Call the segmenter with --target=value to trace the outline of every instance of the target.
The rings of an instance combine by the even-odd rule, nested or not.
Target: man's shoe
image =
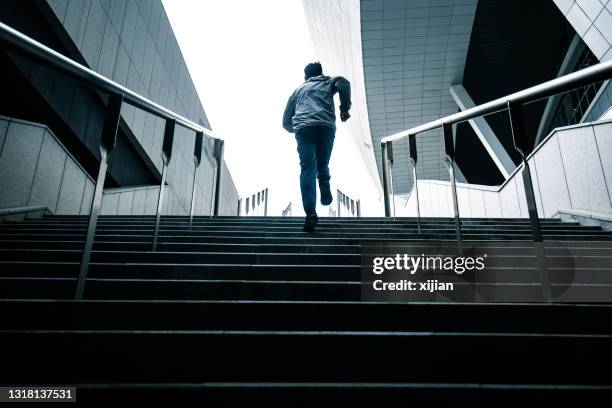
[[[304,232],[310,232],[308,233],[314,232],[318,222],[318,218],[316,213],[312,213],[312,214],[307,215],[305,221],[303,229]]]
[[[320,189],[320,193],[321,195],[320,200],[322,205],[326,206],[331,204],[333,200],[333,198],[329,184],[321,184],[319,185]]]

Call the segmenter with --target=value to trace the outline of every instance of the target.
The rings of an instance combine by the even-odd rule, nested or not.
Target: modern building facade
[[[107,97],[45,67],[7,51],[1,54],[2,78],[4,91],[0,111],[1,150],[0,155],[0,177],[3,188],[0,207],[45,206],[59,214],[88,214],[100,157],[99,144]],[[210,126],[169,22],[160,1],[112,0],[80,0],[50,1],[7,1],[0,3],[0,20],[8,25],[135,92],[207,128]],[[117,144],[109,167],[102,207],[102,214],[155,214],[162,167],[161,152],[164,128],[164,120],[124,103],[121,115]],[[213,141],[205,137],[201,165],[196,169],[193,158],[195,134],[177,125],[167,178],[163,212],[170,215],[188,215],[191,207],[193,173],[197,171],[194,214],[210,215],[216,161],[213,157]],[[223,162],[220,207],[220,214],[236,215],[238,195],[227,166]]]
[[[364,0],[318,2],[304,0],[304,8],[313,37],[321,44],[316,50],[327,48],[322,57],[324,63],[345,67],[352,82],[364,88],[356,92],[363,95],[367,118],[360,121],[360,129],[354,132],[354,142],[372,147],[363,155],[378,169],[378,177],[382,178],[380,143],[382,138],[504,96],[612,58],[612,3],[604,0],[548,0],[529,3],[528,10],[523,2],[484,0]],[[554,167],[562,171],[569,161],[586,160],[598,164],[596,174],[567,169],[566,174],[540,175],[541,196],[538,210],[550,217],[556,212],[541,201],[563,202],[562,208],[576,209],[580,207],[569,203],[579,188],[583,195],[587,190],[564,181],[569,178],[587,180],[590,176],[602,198],[591,210],[612,211],[608,190],[612,175],[607,169],[612,158],[605,154],[608,141],[606,126],[588,126],[588,122],[601,121],[612,104],[611,85],[606,81],[525,105],[525,124],[532,146],[541,146],[539,169]],[[455,176],[460,185],[459,198],[462,216],[486,216],[482,190],[500,191],[520,177],[514,177],[521,158],[514,148],[507,111],[503,111],[455,125]],[[417,135],[417,178],[427,184],[429,201],[420,205],[432,216],[451,216],[449,178],[441,129]],[[414,215],[414,184],[407,140],[393,142],[392,186],[398,214]],[[586,135],[580,145],[593,154],[578,158],[574,146],[562,161],[563,145],[544,161],[543,151],[551,151],[554,140],[565,140],[563,129],[566,125]],[[520,204],[525,200],[515,188],[514,197],[501,201],[514,209],[508,216],[521,216]],[[334,29],[339,33],[351,33],[340,45],[328,28],[339,21],[342,25]],[[500,198],[496,196],[497,203],[488,215],[501,214]],[[471,186],[478,186],[478,192],[471,191]],[[469,201],[476,193],[480,198]]]

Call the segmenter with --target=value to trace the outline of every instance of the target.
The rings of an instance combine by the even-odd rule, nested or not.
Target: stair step
[[[132,401],[139,403],[150,401],[157,403],[195,400],[216,405],[248,405],[256,401],[262,404],[276,405],[280,402],[293,406],[314,406],[324,400],[326,404],[341,405],[351,401],[358,401],[362,404],[375,405],[385,404],[392,405],[400,400],[409,401],[414,404],[468,404],[494,406],[503,400],[505,404],[518,404],[539,399],[552,403],[558,401],[567,404],[578,405],[587,402],[598,402],[612,394],[611,386],[591,386],[568,384],[505,384],[471,383],[333,383],[313,382],[309,383],[271,382],[237,382],[209,383],[188,384],[77,384],[79,402]]]
[[[289,233],[302,232],[302,224],[289,226],[259,225],[197,225],[190,229],[186,226],[176,225],[160,224],[160,231],[179,232],[230,232],[234,231],[247,232],[276,233]],[[362,225],[348,226],[339,226],[319,224],[317,228],[317,233],[335,233],[339,234],[354,233],[418,233],[417,225],[382,225],[366,226]],[[63,224],[28,224],[22,225],[8,224],[0,225],[0,231],[7,233],[19,231],[69,231],[82,232],[87,230],[87,224]],[[531,233],[531,229],[528,225],[524,226],[512,225],[497,225],[493,226],[462,226],[462,233]],[[137,224],[109,224],[99,223],[96,230],[100,232],[129,230],[153,232],[154,224],[147,225]],[[573,226],[551,225],[549,226],[542,226],[541,230],[552,233],[557,232],[581,233],[592,232],[602,232],[599,227],[589,226]],[[438,233],[453,233],[457,230],[453,225],[423,226],[422,231],[429,234]]]
[[[578,335],[556,334],[420,332],[284,331],[147,331],[2,330],[0,334],[5,348],[12,351],[4,357],[0,378],[2,383],[91,383],[249,381],[264,382],[450,382],[529,384],[578,384],[609,385],[609,377],[600,375],[612,364],[612,355],[609,351],[611,335]],[[60,371],[56,367],[71,367]],[[474,358],[478,355],[489,358]]]
[[[94,263],[90,264],[90,277],[124,278],[185,279],[233,279],[246,280],[250,279],[269,280],[319,280],[358,281],[360,276],[359,266],[355,265],[277,265],[225,264],[202,264],[168,263],[164,264],[146,263]],[[77,277],[80,266],[80,262],[46,262],[24,261],[0,261],[0,276],[11,277]]]
[[[360,265],[253,265],[221,264],[203,264],[107,263],[92,263],[90,267],[89,278],[123,279],[228,280],[261,281],[326,281],[357,282],[361,279]],[[0,261],[0,277],[11,278],[76,278],[79,270],[79,262]],[[600,268],[576,268],[570,269],[563,267],[549,269],[549,277],[552,282],[567,282],[569,278],[573,284],[610,284],[612,280],[612,269],[608,267]],[[478,275],[479,282],[534,283],[541,279],[537,269],[533,267],[517,268],[510,266],[493,268]]]
[[[269,253],[306,253],[327,254],[331,253],[354,254],[361,254],[362,243],[343,244],[312,244],[308,245],[292,243],[267,243],[265,239],[260,242],[218,243],[211,237],[207,240],[203,240],[199,237],[195,237],[191,240],[186,238],[175,242],[171,241],[172,237],[161,237],[158,241],[157,249],[161,252],[171,252],[175,251],[184,252],[232,252],[241,253],[248,252]],[[84,239],[65,239],[77,237],[66,237],[62,240],[43,239],[39,236],[29,235],[6,239],[0,238],[0,249],[45,249],[82,250],[84,245]],[[145,236],[130,236],[113,235],[95,238],[94,249],[105,251],[150,251],[152,247],[151,237]],[[555,254],[561,252],[573,255],[610,256],[610,245],[606,244],[586,243],[581,242],[562,245],[545,245],[549,254]],[[506,242],[497,246],[489,244],[482,247],[487,254],[514,255],[530,255],[535,253],[532,245],[518,243],[511,246]],[[415,243],[408,241],[401,244],[407,251],[411,248],[418,252],[426,248],[426,243],[421,242]]]
[[[304,216],[290,216],[286,217],[282,216],[194,216],[194,220],[252,221],[264,221],[268,222],[285,221],[290,221],[303,222]],[[407,221],[417,222],[417,217],[334,217],[320,216],[320,220],[329,220],[337,222],[363,222],[376,221],[380,222]],[[142,220],[140,219],[150,220],[156,217],[153,215],[101,215],[99,219]],[[461,219],[464,221],[478,221],[489,222],[512,221],[529,222],[529,218],[507,218],[493,217],[489,218],[475,217]],[[89,215],[76,215],[58,214],[56,215],[44,215],[42,219],[55,219],[59,220],[80,219],[87,219]],[[436,222],[454,222],[454,217],[422,217],[421,220]],[[189,220],[189,216],[173,215],[163,215],[161,219],[182,220]],[[557,218],[540,218],[541,222],[562,222]]]
[[[340,238],[326,237],[316,234],[306,234],[295,237],[275,237],[271,236],[247,237],[240,234],[225,235],[221,236],[215,235],[195,235],[191,234],[179,235],[172,235],[164,233],[157,238],[161,242],[208,242],[238,244],[287,244],[307,246],[312,245],[360,245],[365,242],[390,242],[388,235],[366,239],[349,236]],[[25,233],[4,234],[0,233],[1,241],[22,240],[67,241],[80,241],[84,240],[84,234],[54,233],[40,234]],[[545,242],[557,242],[561,240],[571,246],[584,245],[591,247],[602,246],[610,239],[606,236],[574,236],[568,237],[558,236],[556,241],[554,236],[548,236],[544,234]],[[138,234],[131,232],[123,234],[95,234],[96,241],[115,242],[127,239],[133,242],[143,242],[152,243],[152,233]],[[400,242],[408,244],[412,242],[423,243],[426,239],[415,234],[414,236],[400,237],[393,237],[392,242]],[[518,245],[524,245],[530,241],[531,236],[516,236],[510,240],[496,240],[506,245],[513,241]],[[478,239],[468,239],[464,236],[464,242],[480,242],[489,243],[493,240],[486,236]],[[436,241],[456,241],[456,235],[445,237],[436,236]]]
[[[163,300],[264,300],[359,301],[361,297],[361,282],[273,280],[275,281],[241,280],[161,279],[126,279],[92,278],[87,281],[86,297],[90,299],[128,300],[132,299]],[[505,302],[513,302],[544,301],[541,282],[537,281],[523,283],[507,282],[491,282],[456,282],[450,299],[471,299],[482,302],[492,301]],[[0,298],[9,299],[39,298],[44,299],[73,299],[77,278],[19,278],[0,278]],[[583,284],[572,283],[571,291],[567,291],[567,283],[551,283],[552,294],[562,294],[565,301],[588,299],[593,302],[609,300],[612,292],[612,284],[596,283]]]
[[[144,263],[159,264],[163,263],[192,264],[216,264],[313,265],[361,265],[361,255],[356,253],[294,253],[284,252],[280,253],[270,252],[212,252],[162,251],[94,250],[92,254],[92,262],[105,262]],[[0,248],[0,261],[9,261],[30,260],[55,262],[72,261],[81,261],[82,249],[65,250],[61,249],[30,249]],[[579,255],[560,249],[557,255],[551,254],[546,257],[550,268],[558,268],[568,265],[595,268],[608,268],[612,259],[612,254],[600,255]],[[487,255],[487,265],[491,267],[504,266],[517,268],[537,266],[536,257],[531,249],[522,253],[507,254],[496,250],[483,249]]]
[[[301,232],[268,232],[260,231],[256,232],[232,231],[180,231],[174,232],[163,229],[162,235],[188,236],[193,237],[202,236],[222,238],[233,237],[261,239],[266,238],[277,238],[282,240],[293,239],[305,239],[304,243],[311,242],[312,239],[327,239],[353,241],[385,240],[383,241],[408,240],[421,241],[428,240],[439,240],[456,241],[456,233],[426,233],[422,234],[407,232],[338,233],[337,231],[329,232],[318,231],[312,234]],[[612,232],[606,231],[545,231],[542,235],[546,241],[589,241],[608,240],[612,239]],[[522,241],[530,241],[532,237],[531,232],[507,231],[485,233],[481,232],[466,232],[462,234],[463,241],[505,241],[509,240]],[[70,229],[55,229],[51,230],[39,229],[25,229],[12,231],[2,231],[1,238],[24,234],[42,236],[53,233],[60,235],[78,237],[83,238],[84,231],[77,231]],[[129,235],[148,235],[152,237],[152,231],[132,229],[124,231]],[[123,231],[119,230],[106,230],[101,233],[108,235],[121,235]],[[97,238],[102,234],[96,234]]]
[[[198,221],[192,223],[192,228],[222,227],[265,228],[300,228],[303,224],[303,220],[299,222],[236,221],[215,221]],[[414,222],[342,222],[321,220],[319,224],[320,228],[335,228],[344,229],[367,228],[417,228],[418,224]],[[3,223],[0,227],[26,226],[47,227],[63,226],[68,227],[87,227],[88,219],[71,221],[49,220],[9,221]],[[532,225],[528,222],[500,222],[496,223],[478,222],[463,222],[462,228],[517,228],[530,229]],[[152,228],[155,224],[155,220],[108,220],[100,219],[97,225],[101,227],[113,227],[121,228],[128,225]],[[541,228],[573,228],[596,229],[599,227],[583,226],[578,223],[554,223],[542,222]],[[162,218],[159,224],[166,228],[189,228],[189,221],[182,221],[166,220]],[[427,229],[434,229],[438,228],[455,229],[455,223],[423,222],[420,227]]]
[[[307,301],[189,301],[135,300],[115,301],[89,299],[84,301],[40,300],[0,300],[0,326],[6,330],[25,329],[68,330],[232,330],[323,331],[336,330],[349,331],[502,332],[585,334],[612,334],[612,304],[541,304],[495,303],[482,304],[468,303],[391,303]]]

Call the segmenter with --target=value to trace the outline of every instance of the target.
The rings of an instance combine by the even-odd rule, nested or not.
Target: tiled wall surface
[[[566,17],[575,30],[583,39],[597,58],[603,61],[612,58],[612,3],[608,0],[553,0],[560,10]]]
[[[46,126],[24,121],[0,117],[0,185],[2,189],[0,196],[0,208],[35,206],[45,206],[57,214],[88,214],[95,183]]]
[[[208,127],[208,122],[177,42],[161,2],[157,0],[49,0],[47,1],[91,68],[164,106]],[[126,109],[125,118],[138,134],[143,132],[145,119],[134,109]]]
[[[608,0],[553,0],[558,7],[597,58],[601,61],[612,59],[612,1]],[[612,104],[612,84],[608,84],[602,90],[600,98],[596,101],[592,109],[588,114],[584,121],[593,121],[598,119]]]
[[[369,120],[375,156],[379,170],[381,167],[380,140],[384,137],[457,112],[457,107],[448,90],[450,85],[461,81],[477,4],[477,0],[360,0],[361,15],[363,58]],[[417,135],[417,148],[419,155],[417,166],[418,178],[448,180],[448,172],[445,166],[443,140],[440,130]],[[408,159],[408,148],[406,139],[393,144],[396,164],[393,170],[394,191],[399,194],[409,192],[414,181]]]
[[[552,217],[560,210],[584,210],[601,213],[612,214],[612,121],[604,121],[557,129],[539,148],[529,161],[539,213],[540,217]],[[515,173],[499,191],[493,187],[459,184],[457,189],[460,217],[528,217],[521,173]],[[452,216],[452,202],[450,187],[448,182],[426,180],[419,180],[419,202],[422,216]],[[416,214],[415,194],[411,194],[407,203],[402,200],[396,201],[396,212],[398,216],[412,216]]]

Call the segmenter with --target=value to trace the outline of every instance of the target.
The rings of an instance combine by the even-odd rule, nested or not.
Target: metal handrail
[[[409,138],[410,162],[413,167],[414,187],[417,199],[417,217],[419,228],[418,234],[422,233],[420,226],[420,212],[418,200],[418,185],[416,177],[417,155],[416,135],[431,130],[442,128],[444,141],[446,160],[450,180],[458,248],[462,248],[461,226],[454,170],[455,160],[454,124],[497,112],[508,111],[514,146],[521,158],[522,173],[528,212],[532,231],[532,238],[534,242],[542,242],[542,238],[531,174],[527,160],[534,147],[529,141],[525,129],[523,113],[523,105],[532,102],[577,88],[608,79],[612,77],[612,61],[606,61],[592,66],[474,107],[386,137],[381,140],[382,169],[385,211],[385,217],[391,216],[391,208],[389,194],[392,190],[391,182],[392,178],[393,155],[392,142],[406,138]]]
[[[240,216],[242,215],[242,204],[245,203],[244,207],[245,209],[245,215],[247,215],[251,212],[255,212],[263,206],[264,216],[267,216],[268,208],[268,199],[269,189],[266,187],[252,194],[242,197],[238,199],[237,215]]]
[[[174,119],[177,124],[197,132],[201,132],[213,139],[218,139],[211,130],[204,127],[160,105],[88,68],[37,41],[5,24],[0,22],[0,41],[5,45],[20,53],[24,53],[29,57],[34,58],[44,63],[52,66],[59,71],[94,88],[109,94],[123,94],[123,101],[164,119]]]
[[[505,110],[508,103],[525,103],[544,98],[597,82],[612,78],[612,59],[583,69],[511,94],[460,112],[387,136],[381,139],[381,143],[391,142],[405,138],[409,136],[440,128],[445,124],[452,124],[469,120],[478,117]]]
[[[354,216],[361,217],[361,206],[360,199],[354,199],[347,195],[339,189],[337,189],[337,216],[340,217],[342,213],[342,208],[346,209],[349,216]]]
[[[189,226],[192,227],[195,197],[197,170],[200,164],[203,145],[202,141],[204,134],[215,141],[215,166],[213,200],[214,215],[218,215],[221,191],[221,184],[224,141],[214,135],[210,129],[205,128],[82,65],[5,24],[0,22],[0,41],[4,48],[51,67],[87,86],[107,94],[108,99],[100,143],[100,163],[93,196],[91,203],[89,219],[75,295],[76,301],[83,298],[97,225],[97,220],[100,215],[104,183],[110,158],[115,147],[122,106],[124,102],[166,120],[162,150],[162,173],[153,236],[152,251],[156,250],[160,226],[164,189],[168,166],[172,156],[173,142],[176,125],[180,125],[195,132],[194,161],[194,174]]]
[[[289,202],[289,203],[285,209],[283,211],[282,209],[281,215],[284,216],[291,216],[292,208],[292,202]]]

